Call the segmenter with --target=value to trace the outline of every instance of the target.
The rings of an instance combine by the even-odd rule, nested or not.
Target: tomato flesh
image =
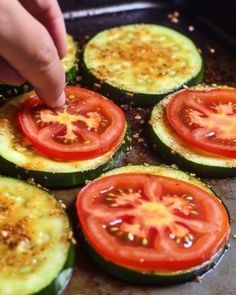
[[[125,116],[122,110],[111,101],[104,97],[94,92],[74,86],[67,86],[65,89],[67,99],[64,107],[55,109],[50,109],[36,96],[31,97],[26,100],[18,114],[18,123],[23,133],[38,151],[50,157],[65,160],[81,160],[94,158],[104,154],[113,148],[122,138],[126,124]]]
[[[206,90],[196,90],[187,89],[176,94],[171,98],[166,107],[166,113],[168,121],[177,134],[187,143],[204,151],[228,157],[236,157],[236,89],[225,89],[213,88]]]
[[[115,264],[136,270],[146,271],[169,272],[188,269],[201,264],[212,257],[226,242],[229,232],[229,224],[227,212],[221,202],[213,195],[192,184],[179,180],[157,175],[137,173],[123,173],[104,177],[87,185],[78,195],[77,202],[77,211],[83,232],[86,238],[98,254]]]

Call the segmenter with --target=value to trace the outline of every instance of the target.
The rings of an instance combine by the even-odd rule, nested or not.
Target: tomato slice
[[[211,258],[226,242],[229,232],[229,224],[227,212],[221,202],[212,194],[192,184],[177,179],[146,173],[122,173],[101,178],[89,184],[78,194],[77,203],[77,211],[82,229],[86,238],[96,252],[107,260],[124,267],[140,271],[170,272],[187,269],[201,264]]]
[[[195,147],[202,149],[203,151],[230,157],[236,157],[236,89],[210,88],[211,89],[200,90],[188,89],[181,91],[174,95],[168,103],[166,109],[167,118],[170,124],[177,134],[187,143]]]
[[[121,140],[126,124],[125,116],[122,110],[110,100],[99,94],[85,89],[73,86],[67,86],[65,89],[67,99],[65,107],[54,109],[50,109],[36,96],[28,98],[22,106],[18,114],[18,122],[21,129],[25,136],[39,152],[51,157],[64,160],[81,160],[94,158],[104,154],[110,150]]]

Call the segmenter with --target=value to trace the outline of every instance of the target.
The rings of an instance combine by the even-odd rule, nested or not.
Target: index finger
[[[57,50],[51,37],[45,27],[23,8],[21,4],[16,0],[6,1],[1,1],[0,20],[0,27],[5,29],[0,29],[0,55],[10,64],[14,66],[18,73],[32,84],[40,98],[44,100],[49,106],[54,107],[63,105],[65,101],[64,89],[65,83],[65,74],[60,62]]]

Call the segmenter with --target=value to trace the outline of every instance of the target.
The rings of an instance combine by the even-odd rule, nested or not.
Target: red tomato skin
[[[194,249],[187,250],[183,248],[179,248],[178,245],[171,243],[172,252],[167,251],[167,254],[159,254],[151,249],[138,246],[133,247],[126,244],[122,246],[122,241],[117,242],[116,238],[110,236],[108,232],[103,230],[101,226],[103,218],[91,217],[93,213],[95,215],[101,211],[96,212],[96,207],[93,202],[97,204],[98,208],[107,215],[109,210],[100,205],[99,201],[94,201],[99,199],[97,190],[102,190],[106,187],[115,187],[117,183],[129,183],[131,177],[134,177],[130,174],[123,174],[121,180],[119,175],[105,177],[91,183],[81,190],[77,197],[76,207],[82,230],[88,243],[94,248],[94,250],[106,260],[121,266],[138,271],[168,273],[182,270],[186,270],[199,265],[212,258],[225,244],[228,238],[230,228],[229,223],[228,214],[221,202],[213,195],[189,183],[179,182],[184,188],[187,186],[190,192],[192,190],[202,203],[207,202],[203,207],[199,207],[202,212],[199,216],[205,220],[211,219],[212,224],[220,224],[220,228],[219,232],[215,229],[207,234],[201,236],[194,245]],[[147,182],[152,176],[140,174],[135,174],[134,188],[143,181]],[[167,177],[158,177],[162,181],[166,181],[168,188],[173,180]],[[203,245],[207,245],[207,250],[203,250]],[[180,187],[176,185],[172,184],[173,187]]]
[[[229,157],[233,158],[236,157],[236,145],[225,142],[219,142],[211,140],[207,135],[206,137],[207,131],[203,133],[203,128],[197,130],[186,125],[183,121],[183,112],[184,106],[193,104],[193,99],[202,99],[206,107],[215,102],[220,102],[226,104],[230,102],[236,104],[236,89],[224,88],[210,88],[208,89],[185,89],[178,92],[171,96],[170,100],[166,107],[166,116],[168,121],[170,125],[179,137],[186,143],[193,147],[198,149],[198,152],[204,154],[209,153],[215,155],[219,155],[223,157]],[[215,124],[221,127],[222,121],[220,121]],[[209,134],[213,131],[209,130]]]
[[[40,134],[32,116],[33,110],[44,106],[43,102],[37,97],[31,97],[23,103],[22,107],[18,114],[17,121],[21,131],[37,151],[46,156],[59,160],[67,160],[71,161],[76,160],[83,160],[92,159],[101,156],[116,147],[116,146],[124,135],[124,131],[126,127],[126,120],[123,111],[111,101],[101,95],[89,90],[73,86],[67,86],[65,89],[66,96],[67,98],[71,96],[80,97],[85,101],[94,99],[94,103],[100,104],[103,112],[107,115],[110,125],[103,133],[100,140],[96,143],[91,142],[91,144],[74,144],[66,145],[55,143],[53,136],[48,138],[40,138]],[[50,109],[47,106],[46,109]]]

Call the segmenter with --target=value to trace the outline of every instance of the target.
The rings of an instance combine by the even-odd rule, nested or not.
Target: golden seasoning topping
[[[18,183],[15,179],[13,183],[3,184],[2,178],[0,178],[0,267],[1,271],[10,271],[12,275],[18,272],[19,267],[23,273],[29,273],[38,267],[44,260],[47,255],[47,251],[51,251],[58,241],[64,245],[69,242],[61,239],[68,232],[69,234],[69,225],[62,207],[49,195],[44,191],[22,182]],[[0,280],[2,275],[0,271]]]
[[[129,96],[133,96],[133,93],[155,93],[165,91],[166,87],[174,89],[178,83],[183,84],[200,71],[201,58],[192,42],[184,36],[170,29],[154,25],[148,25],[140,24],[138,25],[132,25],[115,28],[101,32],[89,41],[85,48],[84,55],[85,63],[89,71],[101,81],[105,81],[113,86],[127,91]],[[179,16],[179,12],[174,12],[174,17],[176,20]]]
[[[172,23],[178,23],[179,21],[180,13],[178,11],[174,11],[173,13],[168,14],[168,17]]]
[[[76,55],[77,51],[77,47],[75,42],[74,41],[72,36],[68,35],[67,36],[67,51],[65,56],[64,57],[61,61],[63,67],[66,72],[68,71],[75,65],[77,57]]]

